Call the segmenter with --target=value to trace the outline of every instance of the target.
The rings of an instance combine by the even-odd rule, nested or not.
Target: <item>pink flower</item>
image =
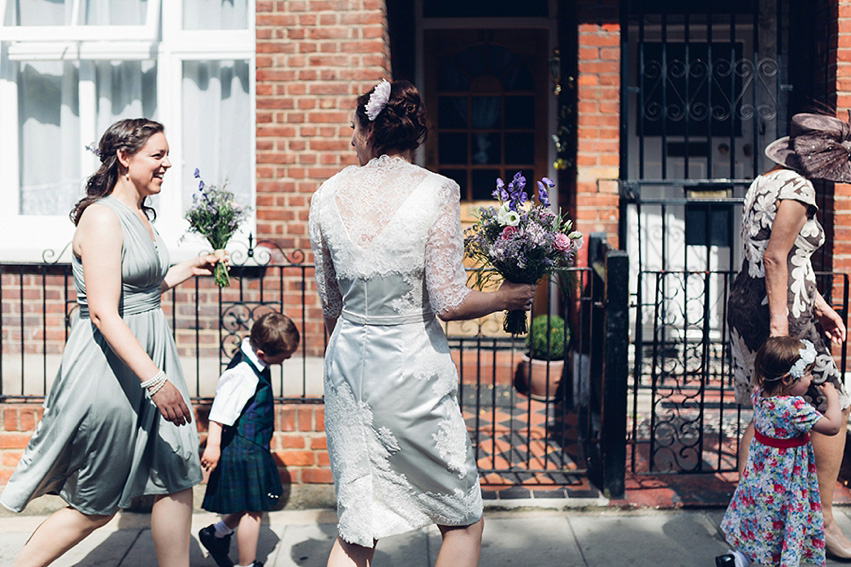
[[[501,233],[501,237],[504,239],[508,239],[515,235],[520,230],[515,226],[510,225],[504,227]]]
[[[569,238],[564,233],[560,233],[555,236],[554,241],[554,245],[556,249],[563,252],[569,249],[571,242]]]

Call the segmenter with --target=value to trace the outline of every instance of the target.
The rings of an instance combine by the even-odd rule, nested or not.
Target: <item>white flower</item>
[[[497,220],[501,226],[517,226],[520,221],[520,215],[515,211],[510,210],[507,204],[503,204],[500,208],[497,215]]]
[[[367,117],[371,122],[375,120],[380,113],[385,107],[389,100],[391,91],[391,84],[383,78],[380,83],[373,90],[365,107]]]

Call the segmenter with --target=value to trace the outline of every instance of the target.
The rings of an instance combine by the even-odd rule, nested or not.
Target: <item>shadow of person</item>
[[[372,564],[373,567],[409,567],[423,564],[430,565],[434,558],[430,557],[430,550],[428,528],[421,529],[387,538],[377,544]],[[324,567],[337,535],[336,525],[332,524],[320,524],[311,526],[297,526],[289,527],[284,539],[284,546],[288,539],[294,542],[290,549],[290,557],[294,563],[300,567]],[[298,535],[293,531],[300,531]]]

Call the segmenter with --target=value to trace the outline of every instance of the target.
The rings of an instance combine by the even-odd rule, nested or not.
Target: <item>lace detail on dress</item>
[[[459,478],[463,478],[466,472],[465,467],[467,452],[467,445],[469,438],[463,419],[458,416],[450,416],[440,422],[439,429],[432,435],[441,458],[447,459],[447,465],[449,469],[458,472]]]
[[[389,461],[392,455],[400,450],[399,443],[387,427],[374,428],[372,411],[367,403],[357,401],[349,384],[345,383],[335,387],[326,381],[326,388],[334,388],[334,395],[327,397],[325,417],[328,440],[332,461],[331,466],[338,495],[338,532],[345,541],[372,548],[373,540],[387,534],[415,529],[436,521],[444,523],[457,523],[459,518],[473,518],[469,523],[476,521],[482,514],[481,494],[477,477],[467,493],[455,489],[454,494],[418,493],[404,475],[394,471]],[[337,435],[343,429],[330,425],[354,421],[366,436],[349,436]],[[428,504],[429,515],[423,511],[423,502]],[[377,502],[383,502],[388,507],[376,506]],[[364,476],[363,471],[373,471]]]
[[[322,216],[322,201],[321,194],[323,190],[324,183],[313,196],[310,207],[308,229],[311,246],[314,255],[315,271],[315,279],[322,306],[324,316],[331,318],[338,318],[342,310],[342,296],[337,281],[337,277],[331,255],[319,221]]]
[[[460,229],[460,192],[458,184],[446,178],[441,185],[438,195],[438,209],[436,218],[430,230],[426,246],[426,260],[425,273],[431,306],[436,313],[443,314],[461,304],[470,291],[466,286],[466,276],[462,262],[464,255],[463,235]]]

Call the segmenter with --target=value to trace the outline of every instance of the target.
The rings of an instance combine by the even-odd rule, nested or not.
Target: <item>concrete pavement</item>
[[[548,508],[529,508],[532,502],[516,502],[513,509],[487,508],[481,567],[590,567],[653,566],[676,567],[714,566],[714,556],[727,550],[718,528],[724,509],[627,510],[603,506],[577,508],[565,501],[548,503]],[[330,510],[294,510],[268,513],[261,530],[258,557],[268,567],[323,567],[335,536],[336,514]],[[151,567],[156,565],[148,514],[122,512],[109,524],[96,532],[54,564],[58,567]],[[374,567],[429,567],[434,564],[440,544],[439,530],[431,527],[380,541],[375,556]],[[44,516],[0,516],[0,567],[11,567],[17,552]],[[215,514],[199,513],[193,516],[191,552],[191,567],[216,567],[197,541],[197,531],[216,520]],[[846,532],[851,534],[851,508],[838,507],[838,520]],[[235,541],[230,555],[236,559]],[[827,565],[834,566],[842,563],[829,560]]]

